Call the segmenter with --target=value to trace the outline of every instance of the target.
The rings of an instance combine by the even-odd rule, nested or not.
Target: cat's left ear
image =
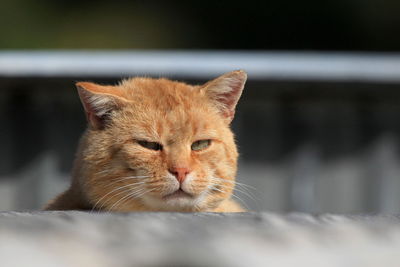
[[[80,98],[84,108],[89,125],[94,129],[99,130],[103,129],[106,125],[110,112],[117,109],[122,107],[126,102],[123,98],[120,92],[116,90],[113,86],[105,86],[93,83],[87,82],[77,82],[76,85],[78,92]]]
[[[242,93],[245,83],[247,79],[247,73],[242,70],[237,70],[225,74],[215,79],[210,81],[203,86],[202,86],[201,90],[204,90],[208,97],[212,100],[223,116],[227,119],[229,123],[233,120],[235,112],[235,108]]]

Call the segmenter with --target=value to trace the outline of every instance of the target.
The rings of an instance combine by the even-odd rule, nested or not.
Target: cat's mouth
[[[181,189],[179,189],[174,192],[166,195],[162,197],[165,200],[177,199],[188,198],[193,198],[194,196],[186,192]]]

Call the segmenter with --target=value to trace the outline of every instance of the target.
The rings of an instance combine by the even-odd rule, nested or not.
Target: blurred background
[[[85,118],[73,84],[81,79],[104,83],[114,83],[125,77],[140,75],[171,78],[193,83],[201,83],[234,69],[248,70],[249,80],[239,106],[233,126],[241,153],[238,181],[249,186],[239,186],[236,194],[252,210],[354,213],[400,212],[400,162],[399,147],[400,125],[400,0],[257,1],[151,1],[1,0],[0,16],[0,210],[18,210],[37,209],[67,186],[72,162],[79,137],[85,127]]]

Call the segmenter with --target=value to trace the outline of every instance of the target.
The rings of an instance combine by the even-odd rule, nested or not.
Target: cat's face
[[[85,192],[90,202],[98,209],[125,211],[135,210],[198,211],[211,210],[224,200],[230,197],[233,189],[237,162],[237,151],[229,124],[233,116],[235,106],[240,96],[246,77],[245,72],[237,71],[225,75],[203,86],[194,86],[162,79],[139,78],[128,80],[115,87],[82,83],[78,84],[80,95],[86,110],[90,125],[86,135],[83,157],[85,164],[83,176]]]

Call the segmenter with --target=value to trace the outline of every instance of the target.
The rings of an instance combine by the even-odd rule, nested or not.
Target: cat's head
[[[230,197],[233,189],[238,155],[230,125],[235,112],[235,107],[241,95],[247,76],[244,71],[235,71],[223,75],[203,85],[194,86],[165,79],[137,78],[128,79],[115,86],[106,86],[84,82],[77,83],[77,88],[87,116],[89,127],[84,137],[80,156],[82,161],[80,182],[88,199],[96,209],[115,210],[121,211],[138,210],[200,211],[211,210]]]

